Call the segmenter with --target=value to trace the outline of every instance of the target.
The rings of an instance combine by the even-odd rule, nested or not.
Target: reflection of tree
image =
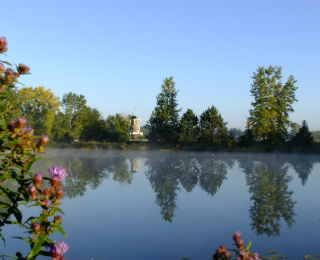
[[[302,185],[305,185],[308,178],[313,168],[314,158],[315,157],[308,155],[310,156],[300,156],[290,157],[290,158],[289,162],[297,173],[299,177],[301,180]]]
[[[160,206],[162,215],[164,220],[171,222],[174,215],[176,204],[177,192],[179,188],[179,182],[189,193],[200,181],[200,187],[211,195],[213,196],[226,178],[227,168],[232,165],[232,161],[218,160],[213,160],[211,154],[201,154],[183,153],[179,154],[169,153],[164,153],[159,156],[149,156],[146,162],[147,167],[147,176],[156,194],[156,204]]]
[[[89,186],[94,189],[98,187],[102,182],[104,178],[108,177],[104,170],[105,166],[105,163],[103,159],[98,157],[90,157],[68,154],[69,155],[64,154],[60,155],[56,155],[50,159],[46,159],[39,161],[35,164],[35,171],[39,170],[47,174],[46,169],[50,166],[54,165],[58,165],[64,167],[67,171],[69,175],[65,180],[64,189],[66,196],[71,198],[84,195],[86,190],[87,186]]]
[[[213,196],[217,191],[219,189],[223,182],[226,178],[227,170],[228,166],[225,161],[220,160],[208,159],[201,159],[200,162],[200,177],[199,175],[200,183],[200,187],[211,195]]]
[[[181,158],[176,161],[177,165],[177,169],[176,170],[179,177],[180,182],[184,189],[188,192],[192,191],[198,182],[198,178],[200,170],[198,160],[194,158]]]
[[[132,182],[132,175],[129,171],[129,166],[125,158],[115,158],[112,165],[114,174],[113,175],[113,180],[118,182],[123,183],[131,184]]]
[[[179,182],[178,181],[178,177],[176,169],[176,161],[171,155],[164,154],[159,157],[149,157],[145,164],[148,166],[147,172],[147,176],[150,182],[152,187],[156,194],[156,204],[160,206],[161,210],[161,214],[164,220],[171,222],[173,217],[176,206],[176,199]]]
[[[131,184],[132,180],[132,175],[129,171],[129,166],[126,157],[117,155],[110,156],[106,156],[101,153],[93,154],[83,151],[74,151],[63,150],[58,153],[53,155],[49,153],[45,158],[51,158],[39,161],[35,164],[34,171],[43,171],[46,175],[46,168],[53,165],[58,165],[66,168],[69,175],[65,182],[64,189],[66,196],[71,198],[84,195],[88,186],[95,189],[101,184],[103,180],[109,177],[109,175],[113,175],[113,180],[118,182]]]
[[[251,158],[252,163],[247,164],[247,160],[240,161],[240,166],[246,167],[245,168],[247,183],[250,186],[248,191],[252,193],[251,199],[254,203],[250,209],[250,216],[252,221],[251,225],[257,234],[265,234],[269,236],[278,236],[280,233],[280,219],[283,218],[289,227],[294,223],[294,206],[296,202],[293,201],[291,197],[293,192],[288,190],[288,185],[291,179],[287,174],[288,166],[285,165],[285,160],[269,160],[266,157],[263,162],[257,160],[253,162],[253,158]]]

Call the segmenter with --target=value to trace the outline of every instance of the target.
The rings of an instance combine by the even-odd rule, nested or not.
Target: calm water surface
[[[56,240],[64,240],[71,246],[65,258],[72,259],[210,259],[215,249],[221,244],[232,247],[232,235],[235,230],[240,230],[246,242],[253,240],[252,250],[262,254],[266,250],[274,250],[291,258],[302,258],[306,254],[320,253],[319,233],[320,229],[320,156],[307,155],[257,154],[171,152],[146,151],[140,152],[103,151],[57,150],[50,150],[44,155],[46,159],[35,164],[34,170],[46,172],[47,166],[58,165],[65,167],[69,173],[64,189],[66,194],[62,207],[65,213],[63,225],[68,237],[56,236]],[[9,240],[5,249],[13,253],[16,248],[23,248],[24,242]],[[5,230],[6,235],[16,235],[17,229],[10,227]]]

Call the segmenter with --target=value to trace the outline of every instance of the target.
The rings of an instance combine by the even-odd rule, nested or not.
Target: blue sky
[[[119,112],[131,113],[133,105],[136,105],[135,114],[142,118],[142,124],[147,121],[155,105],[162,81],[165,77],[173,76],[178,90],[178,101],[183,113],[189,107],[199,115],[211,105],[215,105],[230,127],[244,128],[252,99],[249,92],[252,81],[251,76],[258,66],[283,66],[284,82],[291,73],[296,78],[298,87],[296,96],[299,101],[294,104],[295,112],[290,115],[290,119],[297,122],[306,119],[311,130],[320,130],[319,111],[320,113],[320,50],[320,0],[271,0],[267,1],[247,0],[210,0],[184,1],[166,0],[103,1],[93,0],[88,1],[60,0],[49,1],[37,0],[31,1],[11,0],[1,2],[1,16],[0,35],[7,37],[9,50],[7,59],[16,64],[22,62],[30,66],[33,74],[23,78],[22,82],[27,86],[43,86],[50,89],[61,98],[65,92],[73,92],[85,95],[89,106],[97,108],[105,116]]]

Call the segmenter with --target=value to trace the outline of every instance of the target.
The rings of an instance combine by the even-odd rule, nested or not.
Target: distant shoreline
[[[144,140],[142,141],[130,141],[121,143],[117,142],[106,142],[88,141],[84,142],[82,141],[69,143],[61,142],[50,142],[49,147],[52,148],[59,148],[66,149],[70,148],[94,150],[136,150],[140,151],[145,150],[177,151],[187,151],[200,152],[204,151],[221,152],[233,152],[256,153],[272,153],[276,152],[283,153],[289,153],[287,154],[296,153],[320,154],[320,143],[316,143],[311,147],[307,149],[295,148],[283,147],[276,149],[267,149],[266,147],[257,145],[248,148],[242,147],[223,148],[221,149],[210,146],[208,146],[197,144],[188,145],[176,144],[155,144]]]

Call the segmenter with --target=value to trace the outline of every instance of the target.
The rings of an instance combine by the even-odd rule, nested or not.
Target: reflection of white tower
[[[140,158],[134,158],[136,159],[131,160],[131,170],[132,172],[136,172],[140,170]]]

